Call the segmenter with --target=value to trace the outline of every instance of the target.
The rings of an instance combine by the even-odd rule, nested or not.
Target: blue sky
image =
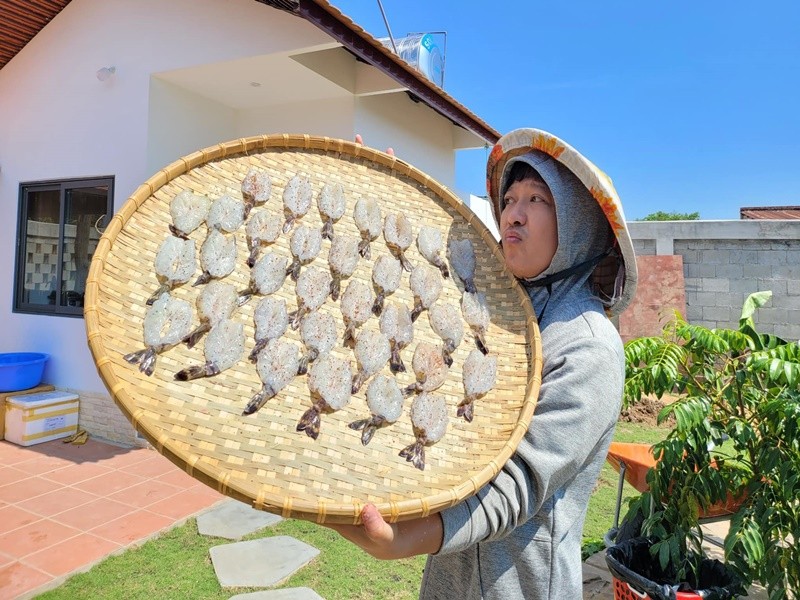
[[[395,38],[412,32],[447,31],[444,89],[501,133],[520,127],[535,127],[552,132],[571,144],[611,176],[623,202],[628,220],[657,211],[699,212],[702,219],[738,219],[741,206],[800,205],[800,2],[793,0],[753,2],[705,0],[660,2],[575,0],[570,2],[504,1],[491,2],[463,1],[382,0]],[[334,5],[377,38],[388,35],[376,0],[331,0]],[[456,185],[460,190],[483,195],[485,150],[459,153]]]

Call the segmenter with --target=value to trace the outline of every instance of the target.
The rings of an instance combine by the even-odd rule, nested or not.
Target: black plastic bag
[[[608,548],[606,552],[606,563],[613,576],[617,579],[627,584],[640,593],[645,593],[653,600],[675,600],[677,591],[692,592],[708,600],[724,600],[738,597],[746,594],[746,590],[739,579],[725,564],[717,560],[706,558],[701,561],[698,581],[673,584],[674,578],[662,570],[658,558],[650,554],[651,541],[645,538],[633,538]]]

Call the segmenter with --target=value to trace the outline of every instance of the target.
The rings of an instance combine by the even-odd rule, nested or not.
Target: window
[[[104,178],[24,183],[20,185],[20,198],[14,302],[14,312],[78,316],[82,316],[86,281],[91,259],[102,232],[113,212],[113,176]]]

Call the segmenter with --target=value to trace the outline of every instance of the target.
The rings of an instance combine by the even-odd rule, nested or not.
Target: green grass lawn
[[[36,597],[43,600],[68,600],[104,598],[123,598],[127,600],[186,600],[228,600],[235,592],[220,589],[209,556],[209,547],[231,542],[220,538],[209,538],[198,534],[195,520],[191,519],[184,524],[139,547],[108,558],[87,572],[73,577],[60,587]],[[306,521],[286,520],[246,538],[251,539],[280,535],[292,536],[319,549],[320,555],[279,587],[310,587],[327,600],[364,600],[378,598],[389,600],[401,600],[417,598],[425,557],[394,561],[380,561],[373,559],[328,529]],[[584,533],[584,539],[600,539],[613,524],[618,476],[612,467],[606,464],[590,503]],[[668,430],[621,422],[617,428],[615,439],[619,441],[652,443],[663,438]],[[625,484],[626,496],[634,493],[631,487]],[[242,588],[235,591],[241,593],[258,590]]]

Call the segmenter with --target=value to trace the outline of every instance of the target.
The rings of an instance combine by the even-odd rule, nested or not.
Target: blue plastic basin
[[[11,392],[29,389],[37,386],[41,383],[46,362],[49,358],[48,353],[22,352],[20,353],[0,353],[0,392]]]

